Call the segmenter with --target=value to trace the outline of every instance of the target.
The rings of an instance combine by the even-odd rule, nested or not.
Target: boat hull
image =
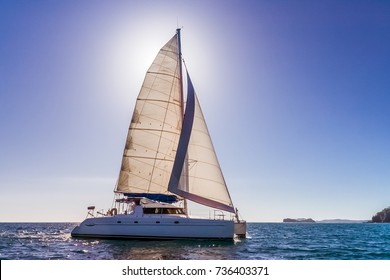
[[[89,218],[83,221],[80,225],[75,227],[71,233],[73,237],[95,238],[114,239],[232,239],[234,236],[234,222],[226,220],[215,220],[196,218],[191,218],[178,216],[158,217],[132,217],[132,215],[118,215],[107,217]]]

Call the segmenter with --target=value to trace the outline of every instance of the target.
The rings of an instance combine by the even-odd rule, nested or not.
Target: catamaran
[[[87,218],[70,232],[73,237],[136,239],[144,238],[151,239],[231,239],[236,236],[246,237],[246,222],[240,219],[237,210],[234,206],[221,170],[199,102],[189,75],[185,66],[187,86],[186,101],[184,103],[183,76],[183,63],[181,49],[181,30],[177,29],[175,34],[160,50],[147,72],[136,102],[125,145],[118,179],[115,187],[113,207],[106,212],[100,211],[95,212],[95,206],[88,207]],[[189,214],[188,201],[210,207],[215,213],[206,217],[195,217]]]

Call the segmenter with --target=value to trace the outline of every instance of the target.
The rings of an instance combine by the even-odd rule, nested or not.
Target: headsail
[[[167,193],[168,182],[170,178],[173,164],[176,154],[182,123],[182,97],[180,87],[180,80],[177,33],[159,52],[146,74],[142,87],[138,96],[133,115],[129,129],[123,156],[122,160],[122,164],[115,192],[124,193],[154,193],[163,194]]]
[[[235,212],[215,151],[211,139],[201,108],[190,78],[187,72],[187,82],[188,86],[186,107],[182,130],[179,143],[178,151],[173,169],[169,187],[170,191],[195,202],[208,206],[231,212]],[[189,182],[184,185],[181,182]]]

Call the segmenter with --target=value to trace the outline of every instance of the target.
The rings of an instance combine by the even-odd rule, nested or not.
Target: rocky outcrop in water
[[[282,222],[292,222],[307,223],[315,223],[315,221],[313,219],[309,218],[300,218],[296,219],[286,218],[282,220],[284,221]]]
[[[372,218],[372,222],[375,223],[390,223],[390,207],[388,207],[379,212],[375,215]]]

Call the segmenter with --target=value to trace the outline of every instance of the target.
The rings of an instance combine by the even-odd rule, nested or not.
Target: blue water
[[[204,259],[208,260],[229,259],[258,259],[272,260],[276,259],[297,260],[323,259],[328,260],[386,259],[390,260],[390,224],[323,224],[319,223],[311,224],[279,223],[248,223],[248,236],[246,240],[220,241],[193,240],[187,241],[174,241],[106,240],[72,238],[70,232],[76,224],[72,223],[0,223],[0,259],[38,259],[42,260],[51,259],[71,259],[75,260],[90,259],[116,259],[120,260],[131,259]]]

